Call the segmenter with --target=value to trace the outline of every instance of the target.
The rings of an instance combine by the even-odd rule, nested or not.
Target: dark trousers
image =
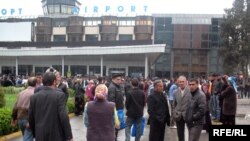
[[[177,131],[177,133],[179,141],[185,141],[185,121],[183,119],[182,117],[180,121],[176,121]]]
[[[199,141],[200,136],[203,126],[204,125],[196,125],[196,126],[189,128],[188,127],[189,135],[189,141]]]
[[[223,120],[222,121],[223,125],[235,125],[235,115],[224,115],[223,113]]]
[[[115,141],[117,141],[118,133],[119,129],[115,129]]]
[[[164,141],[165,128],[166,124],[162,124],[162,123],[152,119],[150,121],[150,130],[149,137],[149,141]]]
[[[211,121],[210,112],[208,111],[206,111],[205,116],[205,124],[203,125],[203,129],[207,131],[208,133],[211,126]]]

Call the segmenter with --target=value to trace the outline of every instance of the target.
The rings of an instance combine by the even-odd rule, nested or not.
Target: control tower
[[[76,0],[43,0],[41,1],[42,3],[43,11],[44,15],[78,15],[79,11],[79,6],[82,4]]]

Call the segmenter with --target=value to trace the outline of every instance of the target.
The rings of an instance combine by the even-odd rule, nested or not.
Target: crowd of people
[[[114,74],[109,81],[106,77],[90,78],[76,76],[67,80],[62,78],[60,72],[50,67],[44,74],[39,73],[34,76],[27,79],[27,88],[18,94],[17,101],[13,109],[12,120],[12,125],[15,126],[18,124],[23,134],[23,141],[30,141],[34,138],[38,141],[73,140],[73,137],[67,113],[66,103],[68,99],[69,95],[67,91],[69,87],[75,90],[75,116],[83,116],[83,122],[87,129],[86,137],[87,141],[117,141],[122,128],[125,129],[125,140],[130,141],[131,133],[131,128],[135,127],[136,132],[135,137],[135,141],[139,141],[143,133],[144,124],[142,121],[146,114],[149,115],[147,123],[150,127],[149,136],[149,141],[164,141],[165,130],[166,126],[176,131],[179,141],[185,141],[185,126],[188,130],[188,141],[199,141],[202,129],[208,132],[212,123],[227,125],[235,125],[237,98],[241,96],[239,86],[237,82],[242,79],[241,74],[235,77],[213,73],[206,79],[205,77],[188,79],[182,75],[174,79],[168,80],[156,77],[150,79],[125,77],[120,74]],[[147,113],[143,112],[147,106]]]

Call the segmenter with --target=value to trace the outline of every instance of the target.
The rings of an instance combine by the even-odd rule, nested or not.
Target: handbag
[[[137,126],[136,128],[136,122],[134,122],[131,129],[131,136],[134,137],[136,136],[136,130]],[[141,134],[142,136],[144,132],[145,122],[145,117],[142,117],[141,122]]]
[[[125,123],[124,114],[124,110],[122,109],[118,110],[117,109],[118,120],[119,118],[120,124],[120,129],[124,129],[125,127]]]

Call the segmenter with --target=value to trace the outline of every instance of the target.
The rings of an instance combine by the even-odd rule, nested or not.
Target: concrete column
[[[100,68],[101,70],[100,69],[101,76],[102,78],[103,74],[103,55],[101,55],[100,60]]]
[[[144,78],[146,78],[148,77],[148,56],[149,55],[145,54],[145,70],[144,75],[145,73]]]
[[[2,66],[0,64],[0,73],[2,73]]]
[[[35,75],[35,65],[32,65],[32,71]]]
[[[28,66],[26,66],[26,75],[29,75],[28,68]]]
[[[91,75],[89,73],[89,65],[86,65],[87,75]]]
[[[15,71],[17,77],[18,75],[18,57],[16,57],[16,73]]]
[[[68,65],[68,72],[72,71],[71,70],[71,65]]]
[[[62,65],[61,76],[64,76],[64,59],[65,59],[63,55],[62,58]]]
[[[109,76],[109,68],[110,67],[106,66],[106,76]]]
[[[125,76],[128,76],[128,66],[126,66],[125,71]]]

